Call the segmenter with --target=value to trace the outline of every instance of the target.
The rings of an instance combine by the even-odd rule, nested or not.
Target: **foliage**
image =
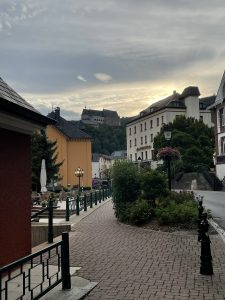
[[[160,148],[164,148],[168,145],[168,141],[165,140],[163,133],[165,128],[171,130],[172,134],[170,143],[170,147],[175,148],[180,152],[181,156],[181,160],[172,164],[176,167],[176,172],[182,171],[187,172],[197,171],[200,165],[205,165],[206,168],[213,166],[214,139],[213,130],[206,125],[200,120],[197,120],[193,118],[186,118],[183,116],[179,116],[171,123],[162,127],[160,133],[155,137],[154,142],[154,146],[155,154],[157,154]]]
[[[182,193],[171,192],[167,197],[163,197],[158,199],[157,208],[155,209],[155,213],[159,223],[163,225],[180,223],[181,224],[193,223],[197,223],[198,217],[198,205],[196,201],[193,193],[181,192]]]
[[[138,197],[140,193],[140,183],[139,174],[137,171],[137,166],[130,162],[126,161],[118,161],[113,165],[112,169],[113,191],[113,199],[116,215],[117,217],[121,217],[119,215],[123,213],[124,209],[125,211],[127,207],[127,205],[125,204],[134,202]]]
[[[152,210],[149,205],[149,204],[146,200],[140,199],[139,199],[132,203],[128,211],[128,219],[129,223],[136,225],[141,225],[146,223],[149,221],[150,221],[152,214]]]
[[[167,181],[166,176],[164,173],[160,172],[157,170],[148,170],[146,171],[141,173],[141,182],[142,196],[144,199],[154,201],[157,197],[167,195],[168,192],[167,187]]]
[[[59,176],[59,169],[63,162],[59,163],[57,163],[57,145],[56,141],[54,142],[48,140],[46,136],[45,131],[40,131],[42,132],[35,132],[33,136],[32,137],[32,184],[33,190],[41,191],[40,190],[40,181],[41,163],[42,159],[45,159],[46,166],[47,180],[47,184],[49,184],[52,180],[56,181],[60,179]]]
[[[122,150],[126,149],[126,130],[125,126],[112,127],[105,125],[101,125],[97,128],[91,126],[85,125],[83,126],[86,126],[82,129],[92,137],[92,152],[95,153],[99,153],[109,155],[113,152],[117,150]]]

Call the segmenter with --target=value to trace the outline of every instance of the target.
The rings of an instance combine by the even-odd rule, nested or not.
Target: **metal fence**
[[[72,197],[67,197],[66,200],[66,221],[70,221],[70,216],[74,214],[79,215],[82,210],[87,212],[88,208],[92,208],[94,204],[95,205],[104,201],[110,197],[111,197],[112,192],[110,187],[106,189],[96,190],[92,192],[86,193],[79,195],[76,196],[76,198]]]
[[[62,289],[70,289],[71,287],[70,269],[69,258],[69,236],[67,231],[62,234],[62,241],[56,243],[38,252],[25,257],[1,268],[0,269],[0,300],[14,300],[18,299],[22,300],[29,299],[39,299],[49,291],[62,282]]]

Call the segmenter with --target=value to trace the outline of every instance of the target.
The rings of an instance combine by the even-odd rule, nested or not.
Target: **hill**
[[[114,151],[119,150],[125,150],[126,148],[126,130],[125,126],[112,127],[105,125],[101,125],[97,128],[83,124],[82,125],[82,129],[92,137],[92,153],[99,153],[109,155]]]

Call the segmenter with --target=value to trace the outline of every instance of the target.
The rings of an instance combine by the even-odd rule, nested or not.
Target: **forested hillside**
[[[126,150],[126,130],[125,126],[116,127],[112,127],[104,125],[99,125],[98,129],[91,126],[85,125],[82,129],[92,137],[92,152],[95,153],[99,153],[109,155],[114,151],[119,150]]]

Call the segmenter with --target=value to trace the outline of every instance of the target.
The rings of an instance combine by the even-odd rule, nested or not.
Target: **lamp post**
[[[168,170],[168,183],[169,191],[171,191],[171,157],[168,156],[167,158]],[[168,142],[168,144],[171,139],[171,131],[169,130],[165,130],[164,132],[164,136],[165,138]]]
[[[78,192],[80,196],[80,178],[84,176],[84,170],[79,167],[75,170],[75,172],[74,173],[76,177],[78,177],[79,181],[78,188]]]

